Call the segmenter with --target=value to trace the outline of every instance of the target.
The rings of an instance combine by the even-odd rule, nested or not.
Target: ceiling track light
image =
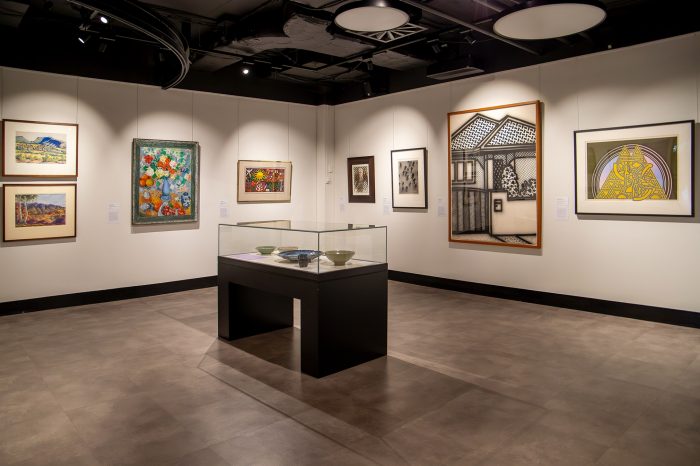
[[[347,3],[336,10],[333,20],[336,26],[347,31],[360,32],[379,32],[386,31],[403,26],[409,22],[417,13],[399,1],[391,0],[362,0]]]
[[[364,81],[363,84],[363,91],[366,97],[371,97],[373,93],[372,86],[370,82],[368,81]]]
[[[503,11],[497,16],[492,29],[501,36],[513,39],[526,40],[540,40],[557,38],[579,33],[594,27],[604,21],[607,15],[604,4],[597,0],[529,0],[521,4]]]

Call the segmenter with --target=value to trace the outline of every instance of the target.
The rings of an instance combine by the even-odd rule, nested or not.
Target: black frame
[[[392,197],[392,208],[397,209],[428,209],[428,180],[427,173],[428,169],[427,160],[427,149],[423,146],[418,148],[414,148],[395,150],[391,150],[391,175]],[[422,206],[395,206],[394,189],[394,154],[397,153],[411,151],[416,151],[421,149],[423,153],[423,171],[424,201]]]
[[[375,203],[375,175],[374,156],[368,156],[366,157],[352,157],[347,159],[348,192],[348,203]],[[369,188],[370,194],[367,196],[353,195],[352,186],[352,166],[357,165],[362,165],[367,163],[369,166]]]
[[[680,120],[676,121],[615,127],[601,128],[597,128],[574,131],[574,188],[575,210],[576,215],[626,216],[663,217],[695,217],[695,124],[695,120]],[[601,131],[638,128],[671,125],[683,124],[688,123],[690,127],[690,188],[691,192],[690,199],[690,214],[656,214],[634,213],[617,213],[595,212],[579,212],[578,187],[578,170],[577,135],[580,133],[585,133]]]

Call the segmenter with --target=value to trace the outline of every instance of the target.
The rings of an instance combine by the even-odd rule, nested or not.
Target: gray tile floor
[[[0,465],[303,465],[428,464],[485,465],[700,465],[700,330],[469,295],[391,282],[389,292],[389,356],[318,380],[299,374],[298,330],[289,329],[229,343],[216,340],[216,291],[211,289],[0,318]]]

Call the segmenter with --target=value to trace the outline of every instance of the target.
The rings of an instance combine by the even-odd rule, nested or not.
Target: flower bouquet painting
[[[198,142],[134,139],[132,158],[132,224],[141,224],[196,222],[198,218],[197,200],[199,147]]]

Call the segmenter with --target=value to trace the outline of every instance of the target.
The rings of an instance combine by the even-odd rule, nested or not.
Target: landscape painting
[[[132,224],[147,224],[197,222],[198,217],[197,203],[199,146],[197,142],[134,139],[132,158]]]
[[[240,160],[238,164],[238,193],[237,198],[238,202],[291,202],[291,188],[292,166],[291,162],[282,161]]]
[[[689,121],[663,124],[593,130],[575,131],[576,153],[577,213],[590,213],[632,215],[692,215],[692,148],[693,127]]]
[[[427,152],[425,148],[414,148],[410,149],[392,150],[391,155],[392,169],[391,173],[392,179],[392,204],[394,209],[427,209]]]
[[[37,184],[18,185],[6,183],[3,187],[4,206],[3,210],[4,236],[3,241],[9,241],[71,237],[75,237],[76,195],[76,184],[41,185]]]
[[[541,248],[541,179],[540,101],[534,101],[448,113],[450,206],[449,241],[526,248]]]
[[[374,157],[370,156],[368,157],[352,157],[347,159],[348,187],[348,202],[353,203],[375,203]]]
[[[3,120],[3,176],[61,177],[68,177],[77,176],[77,125],[73,124],[35,122],[16,120]]]

